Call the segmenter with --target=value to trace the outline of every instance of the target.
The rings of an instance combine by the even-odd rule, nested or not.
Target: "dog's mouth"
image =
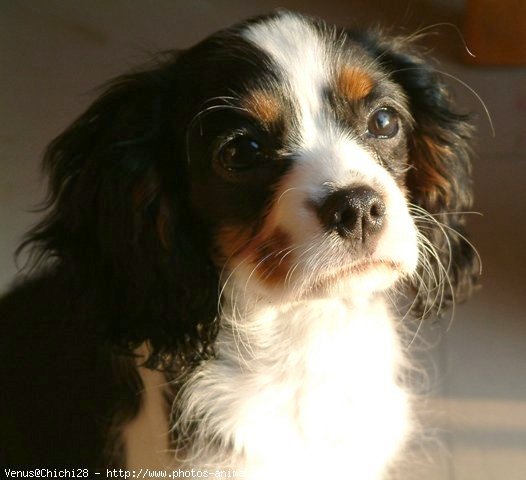
[[[400,262],[388,259],[377,259],[367,258],[354,262],[349,265],[330,270],[322,276],[337,279],[346,277],[352,275],[369,273],[373,270],[388,270],[402,272],[402,266]]]
[[[382,274],[390,276],[401,276],[405,273],[401,263],[390,259],[377,259],[367,258],[356,261],[344,266],[328,269],[319,273],[313,282],[310,289],[314,291],[327,288],[354,277],[359,279],[369,275]]]

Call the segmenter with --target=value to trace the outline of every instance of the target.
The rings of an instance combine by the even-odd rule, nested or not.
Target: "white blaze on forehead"
[[[298,109],[299,132],[301,145],[297,150],[295,165],[282,181],[276,202],[267,220],[272,227],[279,227],[288,233],[297,247],[294,253],[300,256],[305,249],[305,258],[316,258],[315,251],[322,251],[327,248],[320,233],[321,225],[311,206],[321,204],[328,192],[328,188],[344,188],[355,185],[366,185],[378,191],[385,198],[387,225],[379,239],[375,254],[379,259],[390,259],[402,265],[405,271],[410,272],[415,268],[417,260],[416,231],[408,211],[405,197],[393,178],[379,163],[374,155],[354,138],[359,133],[341,127],[332,116],[329,109],[324,107],[323,91],[331,82],[330,74],[335,71],[332,64],[330,47],[313,25],[306,20],[291,14],[283,14],[275,18],[248,27],[242,35],[270,56],[282,74]]]
[[[289,85],[299,107],[301,119],[301,135],[304,143],[310,144],[316,136],[316,124],[320,119],[323,87],[328,84],[327,51],[326,46],[315,27],[302,18],[289,14],[283,14],[273,19],[248,27],[243,36],[268,54],[276,63],[283,73]]]

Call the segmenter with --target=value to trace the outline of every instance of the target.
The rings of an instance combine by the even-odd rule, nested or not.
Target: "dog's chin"
[[[366,300],[372,295],[389,289],[399,280],[411,275],[411,267],[401,262],[390,259],[375,259],[369,258],[347,263],[349,264],[328,266],[321,268],[316,272],[297,272],[285,281],[271,286],[264,284],[253,277],[250,281],[252,287],[257,287],[251,291],[258,291],[258,296],[266,298],[270,301],[285,302],[290,302],[328,298],[338,298],[355,299],[360,302]]]

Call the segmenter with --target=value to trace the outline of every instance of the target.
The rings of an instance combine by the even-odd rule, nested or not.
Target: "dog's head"
[[[219,294],[223,286],[246,290],[270,301],[296,300],[316,296],[336,295],[359,299],[384,290],[403,279],[416,291],[415,315],[466,296],[474,278],[474,256],[463,235],[462,213],[471,205],[469,142],[471,129],[465,118],[454,113],[445,85],[408,42],[374,33],[343,30],[300,15],[282,12],[221,31],[185,52],[169,54],[155,68],[118,78],[92,107],[50,145],[44,161],[51,176],[50,213],[28,239],[58,258],[61,266],[102,292],[111,315],[103,315],[112,341],[131,347],[148,340],[154,349],[153,362],[173,351],[190,364],[210,353],[216,331]]]

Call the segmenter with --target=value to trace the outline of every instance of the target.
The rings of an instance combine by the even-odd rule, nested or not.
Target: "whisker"
[[[424,33],[430,30],[435,29],[438,27],[449,27],[453,29],[457,34],[462,43],[465,50],[472,58],[476,58],[476,55],[472,53],[468,46],[463,34],[460,29],[456,24],[449,22],[439,22],[434,24],[423,27],[407,37],[407,41],[412,41],[420,36]]]
[[[434,308],[440,314],[445,300],[446,286],[451,303],[451,314],[446,332],[450,329],[456,313],[456,306],[455,291],[450,274],[452,267],[452,247],[450,235],[456,235],[464,241],[474,251],[480,266],[480,274],[482,270],[482,263],[479,253],[471,242],[461,233],[449,225],[438,220],[441,215],[460,215],[468,213],[480,215],[480,212],[448,212],[432,214],[420,206],[413,204],[409,204],[409,209],[413,216],[418,229],[418,241],[421,254],[419,260],[419,266],[422,272],[428,279],[417,273],[418,282],[426,285],[426,292],[427,298],[423,303],[422,320]],[[438,229],[444,237],[446,250],[439,254],[436,247],[432,244],[430,239],[423,233],[428,228]],[[411,346],[420,330],[420,324],[408,346]],[[415,300],[421,295],[422,291],[419,285]],[[442,259],[443,255],[447,255],[447,264]],[[415,306],[414,301],[409,308],[408,312]],[[431,266],[431,258],[437,270]]]
[[[283,197],[289,192],[294,190],[298,190],[300,189],[296,187],[292,187],[287,189],[281,194],[276,203],[279,204]]]
[[[447,240],[448,236],[444,230],[445,229],[453,233],[467,243],[474,253],[476,255],[479,266],[479,275],[483,274],[482,273],[482,259],[478,251],[471,241],[464,235],[459,232],[451,226],[439,221],[434,217],[443,214],[431,214],[421,207],[414,204],[409,205],[410,210],[423,214],[423,217],[420,217],[421,221],[426,219],[430,221],[430,223],[434,224],[440,227]],[[453,214],[458,213],[458,214],[469,213],[480,215],[482,216],[483,214],[479,212],[444,212],[443,215]],[[418,216],[415,218],[419,218]]]
[[[488,121],[492,135],[492,138],[496,136],[494,125],[491,115],[487,106],[480,95],[470,86],[465,82],[457,77],[453,75],[438,69],[432,68],[433,71],[439,74],[443,75],[456,81],[463,86],[477,98],[483,109],[488,120]],[[418,70],[422,70],[430,67],[408,67],[392,71],[391,74],[407,71]]]
[[[481,212],[475,211],[450,211],[446,212],[440,212],[432,214],[428,212],[426,212],[428,216],[434,217],[437,216],[459,215],[467,215],[469,214],[474,215],[483,216],[485,215]]]

